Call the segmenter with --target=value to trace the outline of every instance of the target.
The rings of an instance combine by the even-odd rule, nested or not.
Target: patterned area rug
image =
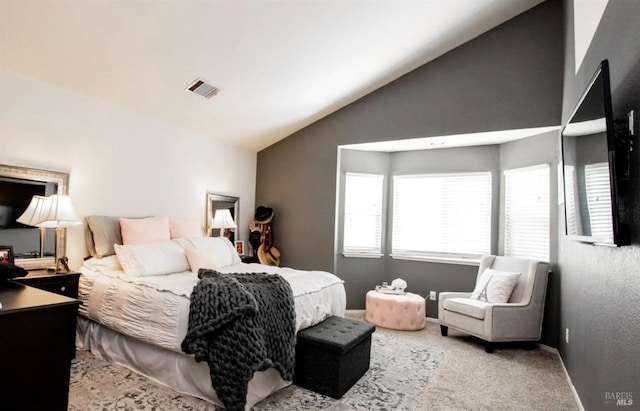
[[[371,368],[339,401],[293,385],[275,393],[254,407],[254,411],[309,410],[401,410],[414,411],[443,354],[439,349],[430,346],[423,340],[403,338],[404,333],[378,329],[372,336]],[[78,352],[77,359],[72,363],[69,410],[153,410],[157,411],[192,410],[211,411],[220,409],[210,403],[177,393],[153,382],[123,367],[108,363],[85,352]]]

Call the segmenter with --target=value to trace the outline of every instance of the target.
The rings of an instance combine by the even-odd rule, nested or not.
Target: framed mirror
[[[12,245],[16,265],[29,269],[45,268],[55,265],[55,234],[53,228],[43,229],[22,224],[16,221],[26,209],[34,195],[47,196],[53,194],[68,194],[69,173],[20,167],[0,164],[0,244]],[[57,243],[59,255],[64,255],[66,248],[66,233],[63,229]]]
[[[239,197],[217,194],[208,192],[206,198],[207,203],[206,208],[206,222],[205,226],[207,235],[212,237],[219,236],[221,229],[213,226],[217,226],[220,224],[214,224],[214,218],[216,218],[216,212],[219,210],[223,211],[228,209],[230,216],[237,227],[240,227],[239,218]],[[232,243],[239,238],[238,232],[238,228],[233,229],[228,229],[227,236]]]

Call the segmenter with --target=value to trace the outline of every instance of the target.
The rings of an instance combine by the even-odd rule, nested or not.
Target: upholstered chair
[[[439,297],[439,308],[438,315],[442,336],[447,336],[449,327],[477,337],[486,342],[486,351],[492,354],[495,342],[522,341],[539,341],[541,333],[548,276],[548,263],[526,259],[488,255],[482,257],[479,268],[474,292],[440,292]]]

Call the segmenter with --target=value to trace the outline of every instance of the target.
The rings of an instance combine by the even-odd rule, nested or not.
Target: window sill
[[[383,254],[377,253],[361,253],[347,252],[343,252],[342,255],[347,258],[379,258],[383,257]]]
[[[389,255],[394,259],[413,261],[428,262],[462,265],[478,266],[480,263],[480,258],[462,257],[447,257],[429,256],[407,255],[393,255]]]

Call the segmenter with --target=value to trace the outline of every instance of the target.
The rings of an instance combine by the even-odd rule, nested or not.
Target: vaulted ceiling
[[[262,149],[536,5],[543,0],[118,0],[0,0],[0,67],[123,107],[191,132],[255,151]],[[209,99],[184,91],[198,77],[221,89],[217,95]]]

